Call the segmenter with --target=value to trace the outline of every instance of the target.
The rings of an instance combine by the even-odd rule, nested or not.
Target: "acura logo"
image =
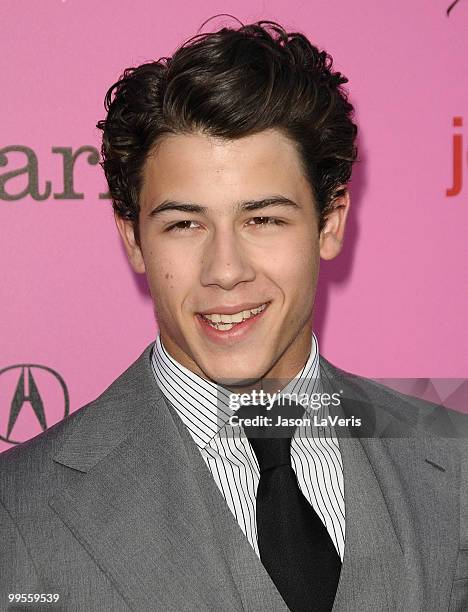
[[[11,444],[18,444],[31,438],[45,430],[68,415],[69,411],[69,394],[63,378],[54,370],[46,366],[35,364],[17,364],[0,370],[0,439]]]

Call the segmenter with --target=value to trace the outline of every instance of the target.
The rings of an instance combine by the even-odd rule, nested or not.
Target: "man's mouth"
[[[231,315],[227,314],[219,314],[215,313],[213,314],[201,315],[210,325],[219,330],[227,331],[246,320],[256,316],[266,308],[267,304],[266,303],[254,309],[245,310]]]
[[[242,327],[245,322],[255,319],[266,309],[270,302],[266,302],[254,308],[243,310],[232,314],[214,313],[198,314],[204,324],[218,331],[227,332],[240,326]]]

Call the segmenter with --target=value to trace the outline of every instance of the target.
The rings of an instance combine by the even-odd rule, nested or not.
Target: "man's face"
[[[162,341],[171,355],[184,366],[201,376],[229,387],[258,381],[262,377],[291,379],[303,366],[311,349],[311,319],[319,267],[321,243],[318,231],[318,217],[309,184],[303,174],[299,156],[292,142],[279,131],[269,130],[236,140],[221,140],[196,133],[188,135],[169,135],[160,141],[144,167],[140,204],[140,247],[135,243],[131,223],[116,219],[132,263],[136,272],[145,272],[153,298]],[[251,317],[241,323],[228,322],[217,329],[199,313],[221,314],[226,310],[237,313],[266,305],[259,314],[243,312],[242,318]],[[180,205],[189,204],[203,207],[203,213],[157,208],[168,203]],[[249,211],[246,205],[268,201],[270,205]]]

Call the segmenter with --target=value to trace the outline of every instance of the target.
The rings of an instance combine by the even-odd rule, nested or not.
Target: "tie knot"
[[[291,438],[251,438],[247,436],[254,451],[258,461],[260,473],[265,472],[273,468],[291,464],[290,453]]]
[[[284,465],[290,465],[290,445],[297,425],[294,421],[301,418],[304,412],[304,407],[293,401],[284,399],[280,399],[270,406],[263,404],[241,407],[237,413],[243,419],[248,418],[259,424],[255,425],[243,425],[244,432],[250,443],[256,455],[261,473],[267,470]]]

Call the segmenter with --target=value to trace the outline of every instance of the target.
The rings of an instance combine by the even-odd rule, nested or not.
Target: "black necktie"
[[[261,426],[243,428],[256,455],[260,470],[260,479],[257,491],[256,506],[258,541],[261,560],[286,603],[292,612],[331,612],[341,571],[341,560],[327,530],[322,521],[300,490],[296,476],[291,466],[290,447],[296,425],[287,427]],[[266,411],[264,405],[259,413],[258,406],[254,414],[268,415],[275,424],[279,416],[296,419],[303,417],[304,408],[290,400],[285,406],[274,405],[272,409]],[[243,415],[250,414],[244,407]]]

